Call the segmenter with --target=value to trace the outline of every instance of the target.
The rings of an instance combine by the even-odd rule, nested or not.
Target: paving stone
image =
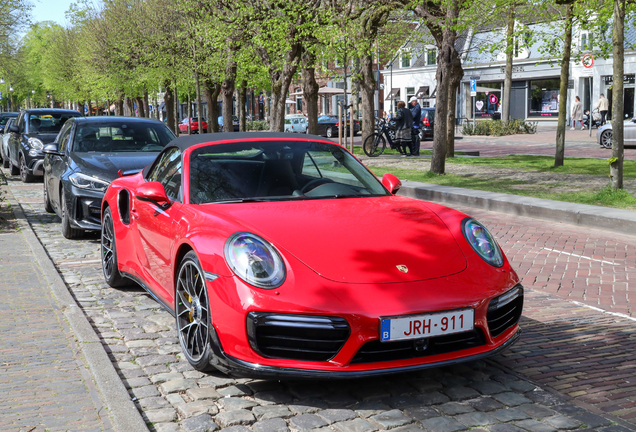
[[[353,419],[357,416],[355,412],[351,410],[345,409],[329,409],[320,411],[316,414],[329,424]]]
[[[530,432],[554,432],[556,429],[544,423],[531,419],[527,419],[529,420],[524,420],[514,423],[514,425],[526,430]]]
[[[612,422],[607,419],[598,415],[587,412],[586,413],[573,415],[572,418],[586,425],[591,428],[596,428],[605,426],[609,426]]]
[[[632,432],[634,431],[623,426],[618,425],[614,425],[614,426],[607,427],[603,429],[602,428],[602,432]]]
[[[252,391],[245,385],[240,384],[231,386],[222,389],[216,390],[223,396],[230,396],[228,397],[237,396],[244,396],[251,395]]]
[[[149,378],[143,377],[140,377],[136,378],[128,379],[124,380],[124,384],[129,388],[134,388],[146,386],[151,384],[150,380],[147,379]]]
[[[515,408],[510,408],[506,409],[503,409],[495,411],[490,414],[502,422],[507,422],[511,421],[528,419],[530,416],[523,411],[519,409]]]
[[[323,397],[323,399],[329,406],[337,408],[344,407],[357,403],[358,399],[352,396],[351,394],[342,392],[336,393],[330,393]]]
[[[563,396],[557,395],[544,391],[533,391],[525,393],[526,397],[535,402],[545,405],[550,406],[558,404],[565,402],[565,398]]]
[[[505,392],[510,390],[507,387],[499,383],[492,381],[481,381],[479,382],[475,382],[470,384],[469,386],[484,395],[490,395]]]
[[[207,387],[209,388],[191,388],[186,391],[186,393],[190,398],[194,400],[207,399],[218,399],[222,396],[213,388]]]
[[[385,429],[391,429],[412,422],[411,418],[403,414],[400,410],[395,409],[389,411],[378,414],[369,418],[378,424]]]
[[[435,418],[424,419],[421,423],[425,430],[432,432],[449,432],[462,431],[468,429],[465,425],[452,418],[444,417],[433,417]]]
[[[306,431],[322,427],[328,424],[325,420],[314,414],[302,414],[291,418],[290,425],[295,429],[302,431]]]
[[[324,409],[328,409],[329,407],[323,400],[317,399],[310,399],[287,405],[291,411],[296,414],[301,414],[314,413]]]
[[[497,424],[495,425],[491,425],[489,429],[493,432],[525,432],[525,430],[511,424]],[[470,432],[474,432],[474,429],[473,431]]]
[[[196,381],[202,387],[215,387],[213,388],[221,387],[235,383],[234,379],[221,376],[210,375],[200,379]]]
[[[141,399],[149,397],[157,396],[161,395],[157,388],[153,385],[149,385],[147,386],[130,389],[129,392],[134,397],[140,400]]]
[[[188,403],[180,404],[176,406],[178,412],[182,418],[187,418],[196,416],[207,413],[213,415],[217,414],[219,410],[215,403],[209,400],[202,400]]]
[[[165,396],[166,400],[172,405],[175,406],[186,403],[182,396],[180,394],[176,393],[172,393]]]
[[[163,409],[152,410],[148,410],[143,412],[143,416],[147,419],[148,422],[153,423],[157,423],[170,422],[177,419],[177,413],[175,409],[171,408],[161,408]]]
[[[538,404],[526,404],[516,407],[521,410],[527,414],[532,418],[536,419],[540,419],[554,415],[556,415],[554,411],[542,405]]]
[[[182,432],[182,430],[178,423],[170,422],[168,423],[154,423],[152,426],[156,432]]]
[[[415,420],[421,420],[425,419],[439,416],[439,413],[435,409],[428,407],[411,407],[402,411],[409,416]]]
[[[169,373],[170,369],[165,365],[154,365],[156,366],[151,366],[144,368],[144,371],[150,376],[163,373]]]
[[[412,425],[408,425],[392,429],[392,432],[421,432],[424,430],[418,426],[414,424],[410,424]]]
[[[559,413],[567,415],[582,414],[589,412],[581,407],[577,405],[570,403],[566,403],[564,404],[555,405],[551,408]]]
[[[420,405],[421,401],[417,398],[410,395],[401,395],[385,399],[382,400],[392,408],[400,409],[408,407]]]
[[[489,397],[483,397],[467,401],[470,405],[476,409],[476,410],[484,412],[496,410],[504,407],[504,405],[500,403]]]
[[[503,404],[507,406],[516,406],[528,403],[531,401],[524,396],[516,393],[510,392],[506,392],[504,393],[500,393],[492,396],[492,398]]]
[[[441,391],[448,396],[451,400],[458,401],[470,399],[480,396],[480,393],[473,389],[468,387],[460,386],[453,386],[455,387],[446,388]]]
[[[292,402],[293,398],[289,393],[283,391],[277,390],[273,390],[269,391],[261,391],[257,392],[254,396],[255,401],[262,405],[286,404]]]
[[[273,419],[262,420],[257,422],[252,425],[252,429],[256,432],[286,432],[289,430],[286,423],[283,419],[279,418],[275,418]]]
[[[226,432],[250,432],[252,431],[248,428],[244,426],[230,426],[232,427],[224,428],[223,431]]]
[[[212,416],[208,414],[203,414],[198,416],[189,418],[181,421],[180,424],[182,428],[185,432],[212,432],[218,430],[219,426],[215,423]]]
[[[535,390],[536,386],[526,381],[516,380],[518,381],[509,381],[505,382],[505,385],[511,389],[517,392],[524,393]]]
[[[359,402],[348,407],[353,410],[360,416],[364,418],[367,418],[385,411],[389,410],[391,408],[389,406],[380,401],[366,401],[362,402]]]
[[[218,399],[218,401],[225,411],[232,411],[244,409],[248,409],[258,405],[256,402],[240,398],[234,397],[226,398],[228,397],[224,398]]]
[[[339,432],[373,432],[377,431],[377,428],[367,421],[360,418],[356,418],[356,419],[348,421],[341,422],[331,425],[332,428]]]
[[[252,409],[252,412],[258,420],[267,420],[275,418],[286,418],[292,416],[292,412],[286,406],[280,405],[269,405],[265,406],[257,406]]]
[[[500,422],[497,419],[490,415],[483,412],[477,412],[479,411],[457,415],[455,418],[460,422],[465,425],[470,427],[479,426],[484,426]]]
[[[579,427],[582,423],[579,421],[569,417],[562,415],[555,415],[555,416],[544,418],[542,421],[558,429],[575,429]]]
[[[173,393],[187,390],[193,388],[197,387],[196,381],[189,379],[177,379],[162,383],[160,386],[161,391],[165,394]]]
[[[142,399],[138,401],[139,405],[145,410],[150,410],[154,409],[165,408],[171,404],[164,398],[159,396],[157,397],[150,397]]]
[[[252,424],[255,420],[254,415],[250,411],[244,410],[237,410],[229,412],[225,412],[218,414],[215,418],[216,422],[223,428],[231,426],[240,425],[247,425]]]
[[[435,405],[445,403],[450,401],[449,397],[439,392],[433,391],[433,392],[422,394],[419,398],[424,406],[429,405]]]
[[[466,413],[474,411],[473,407],[465,403],[449,402],[436,407],[440,412],[444,414],[453,416],[454,415]]]

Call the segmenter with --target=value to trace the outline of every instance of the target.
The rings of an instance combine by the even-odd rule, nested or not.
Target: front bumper
[[[66,209],[72,228],[94,231],[101,231],[101,203],[105,193],[103,192],[81,189],[69,184],[70,188],[65,190],[67,204],[70,208]]]

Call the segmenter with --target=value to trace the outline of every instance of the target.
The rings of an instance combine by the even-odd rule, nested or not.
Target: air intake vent
[[[448,353],[484,345],[486,340],[481,329],[476,328],[471,331],[442,336],[439,336],[423,339],[405,341],[383,342],[377,340],[368,342],[362,346],[351,362],[351,364],[356,364],[377,362],[408,359]]]
[[[497,337],[511,327],[517,324],[521,316],[523,305],[524,292],[522,285],[516,285],[515,287],[504,294],[492,300],[489,305],[487,313],[487,320],[490,333],[492,337]]]
[[[264,357],[296,360],[315,361],[327,361],[335,356],[347,340],[350,334],[350,329],[346,320],[338,317],[314,316],[252,312],[247,316],[247,331],[250,344],[255,351]]]

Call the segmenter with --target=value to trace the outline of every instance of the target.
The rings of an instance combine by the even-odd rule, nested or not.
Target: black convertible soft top
[[[183,151],[192,146],[205,143],[212,143],[220,141],[233,140],[240,140],[245,141],[263,139],[275,139],[280,138],[302,140],[312,140],[329,141],[324,138],[316,135],[304,135],[276,132],[228,132],[224,133],[219,133],[197,134],[186,136],[182,136],[175,139],[166,145],[166,148],[171,147],[178,147]]]

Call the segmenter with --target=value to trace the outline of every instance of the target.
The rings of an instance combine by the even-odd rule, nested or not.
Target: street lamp
[[[8,97],[8,91],[6,91],[8,86],[3,78],[4,77],[0,77],[0,84],[5,84],[5,97],[9,98]],[[8,112],[8,109],[7,110]]]
[[[11,92],[9,100],[9,110],[11,110],[12,106],[12,93],[14,90],[12,86],[9,86],[9,92]]]
[[[33,99],[35,94],[35,90],[33,88],[32,92],[32,96],[31,99],[30,108],[33,108]]]

